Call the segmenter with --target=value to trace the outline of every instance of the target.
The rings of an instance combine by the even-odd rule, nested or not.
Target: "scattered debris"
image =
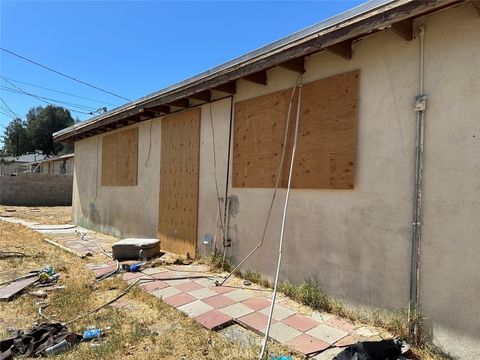
[[[34,291],[27,293],[30,295],[41,298],[46,298],[48,295],[46,291],[40,290],[36,290],[38,291]]]
[[[26,333],[21,330],[14,331],[11,337],[0,341],[0,358],[3,360],[9,360],[16,356],[22,355],[26,357],[35,356],[44,356],[52,354],[56,354],[67,350],[82,340],[82,336],[68,331],[67,326],[57,323],[43,323],[34,327]],[[60,345],[63,342],[67,343]]]
[[[8,212],[16,212],[17,210],[13,208],[5,208],[5,211]]]
[[[410,350],[410,346],[406,342],[399,339],[393,339],[389,340],[357,342],[356,344],[350,346],[334,357],[334,360],[382,360],[386,359],[395,360],[404,360],[408,359],[404,355]]]
[[[245,286],[250,286],[252,284],[251,281],[247,280],[244,280],[243,283]]]
[[[40,209],[38,208],[32,208],[28,211],[33,212],[40,212]]]
[[[9,300],[22,291],[34,283],[38,280],[38,276],[35,275],[25,278],[14,281],[7,285],[1,288],[0,289],[0,300]]]
[[[29,256],[24,253],[15,251],[0,251],[0,259],[4,259],[14,257],[26,257]]]

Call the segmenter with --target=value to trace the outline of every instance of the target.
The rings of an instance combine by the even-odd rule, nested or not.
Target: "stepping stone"
[[[281,343],[285,343],[290,340],[302,334],[301,333],[301,332],[292,327],[281,322],[277,322],[270,327],[269,336],[277,341]]]
[[[293,327],[302,332],[305,332],[319,325],[319,323],[308,317],[302,315],[296,314],[293,315],[282,320],[282,322],[288,325]]]
[[[300,352],[304,354],[308,354],[317,353],[326,349],[331,345],[321,340],[305,334],[302,334],[286,342],[285,345],[290,346]]]
[[[336,317],[334,317],[328,321],[328,324],[330,324],[334,327],[338,328],[350,333],[354,330],[354,325],[350,321]]]
[[[182,293],[182,292],[174,287],[169,287],[153,292],[152,294],[155,296],[164,300],[172,296]]]
[[[217,294],[217,295],[201,300],[216,309],[219,309],[236,303],[234,300],[221,294]]]
[[[330,344],[332,344],[343,338],[349,334],[344,331],[325,324],[320,324],[320,325],[306,332],[306,334],[310,335]]]
[[[223,294],[225,294],[231,292],[236,290],[237,289],[232,287],[226,286],[219,286],[213,285],[209,287],[218,293]]]
[[[186,282],[175,286],[176,288],[183,292],[189,292],[200,289],[202,289],[204,288],[200,285],[192,281],[188,281]]]
[[[150,293],[169,287],[169,285],[162,281],[158,280],[156,281],[154,281],[143,284],[141,286],[144,290]]]
[[[130,280],[136,279],[144,276],[145,275],[140,272],[130,273],[132,272],[127,272],[122,275],[123,280],[127,281]]]
[[[190,295],[198,299],[203,299],[215,296],[217,295],[217,292],[214,291],[207,288],[200,288],[200,289],[188,292]]]
[[[225,295],[238,302],[242,302],[243,301],[255,297],[247,290],[242,289],[239,289],[232,291],[225,294]]]
[[[214,309],[200,315],[196,317],[196,321],[206,328],[211,330],[215,330],[219,328],[227,326],[232,320],[232,318],[225,314],[215,309]]]
[[[265,298],[255,297],[257,298],[253,298],[243,301],[243,304],[246,305],[256,311],[261,310],[270,306],[271,302]]]
[[[187,303],[184,305],[177,307],[177,309],[185,313],[189,316],[192,317],[196,317],[200,315],[210,311],[214,308],[209,305],[204,303],[200,300],[197,300],[192,302]],[[183,294],[181,295],[186,295],[187,294]],[[171,299],[173,298],[168,298]]]
[[[294,311],[286,308],[280,305],[275,305],[273,313],[272,318],[278,321],[280,321],[296,313]],[[269,307],[262,309],[260,312],[267,316],[269,315],[270,307]]]
[[[216,287],[216,286],[213,279],[202,278],[198,279],[192,280],[196,283],[202,286],[203,287],[211,287],[212,289]]]
[[[162,268],[158,267],[154,267],[152,268],[147,268],[143,270],[142,269],[142,273],[149,275],[153,275],[166,272],[169,270]]]
[[[196,300],[195,298],[185,293],[179,293],[179,294],[172,296],[169,297],[164,300],[166,303],[176,308],[178,308],[184,305],[194,301]]]
[[[241,303],[237,303],[220,309],[221,312],[235,319],[240,317],[251,313],[255,311]]]
[[[265,315],[258,312],[254,312],[247,315],[241,317],[237,319],[238,322],[251,329],[254,331],[261,333],[265,333],[266,325],[267,325],[268,317]],[[272,324],[276,323],[276,321],[272,319]]]

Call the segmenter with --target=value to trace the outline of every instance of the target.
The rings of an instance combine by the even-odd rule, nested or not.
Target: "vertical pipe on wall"
[[[419,26],[420,52],[420,94],[415,97],[416,127],[415,167],[414,180],[413,217],[412,226],[412,238],[410,280],[410,295],[409,318],[410,331],[416,340],[418,336],[418,322],[416,321],[419,314],[420,306],[419,290],[420,276],[420,265],[422,205],[422,185],[423,181],[424,145],[425,116],[426,108],[426,97],[424,94],[424,56],[425,26]]]

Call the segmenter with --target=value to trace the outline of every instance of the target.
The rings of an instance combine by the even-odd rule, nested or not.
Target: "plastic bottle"
[[[45,349],[45,353],[48,355],[46,356],[58,354],[67,351],[70,347],[70,345],[65,339],[63,340],[57,344],[52,346]]]
[[[91,329],[87,329],[83,334],[83,340],[85,341],[94,339],[98,338],[102,335],[102,331],[101,329],[93,328]]]

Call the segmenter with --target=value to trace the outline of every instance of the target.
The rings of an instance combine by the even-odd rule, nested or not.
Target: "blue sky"
[[[0,46],[45,65],[128,98],[135,99],[206,70],[355,6],[363,1],[219,1],[31,1],[4,1],[0,2]],[[0,50],[0,74],[18,87],[32,94],[82,106],[69,108],[85,112],[105,106],[110,109],[126,101],[64,78],[4,52]],[[0,96],[14,112],[23,117],[31,106],[47,105],[38,99],[7,90],[13,86],[1,78]],[[6,106],[0,102],[0,133],[11,119],[3,114]],[[73,116],[83,120],[88,119],[90,115],[72,112]],[[65,92],[82,98],[51,91],[44,88]]]

